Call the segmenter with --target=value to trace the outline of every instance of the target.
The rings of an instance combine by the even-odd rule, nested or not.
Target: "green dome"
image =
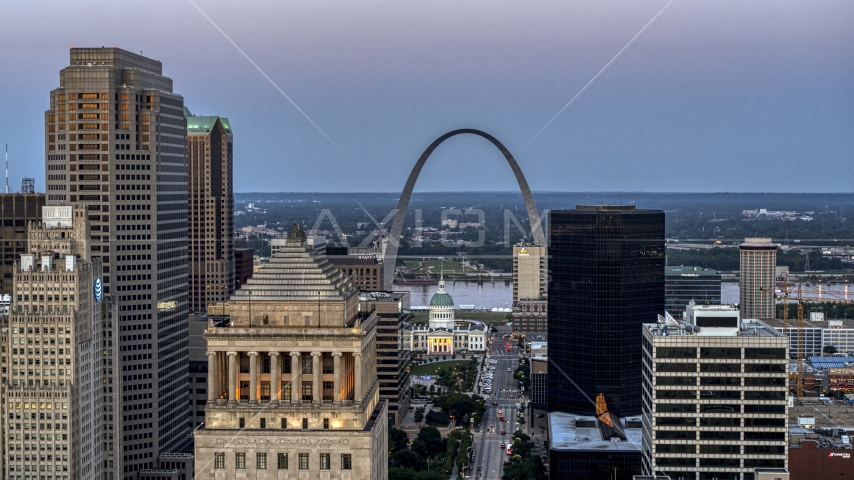
[[[448,293],[444,292],[438,292],[431,298],[430,305],[432,307],[453,307],[454,303],[452,297]]]

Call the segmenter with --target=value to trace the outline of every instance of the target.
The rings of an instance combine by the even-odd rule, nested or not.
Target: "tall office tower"
[[[187,122],[188,176],[189,290],[189,307],[192,312],[205,312],[208,304],[225,302],[235,289],[234,235],[233,160],[233,134],[228,119],[216,116],[195,116],[185,106],[184,111]]]
[[[686,307],[692,300],[697,304],[706,304],[719,305],[721,301],[721,274],[715,270],[693,266],[666,266],[665,271],[665,310],[673,316],[678,318],[682,317]]]
[[[783,334],[759,320],[741,318],[738,309],[730,306],[693,306],[688,308],[685,319],[676,320],[668,314],[658,316],[659,322],[643,325],[643,474],[669,475],[673,479],[698,480],[709,479],[758,480],[758,469],[787,469],[788,389],[788,341]]]
[[[546,247],[534,244],[523,243],[513,246],[513,304],[515,305],[522,300],[527,299],[537,300],[544,297],[546,290]]]
[[[0,199],[0,295],[12,293],[14,270],[14,265],[20,254],[27,252],[27,223],[33,221],[39,221],[41,217],[41,209],[45,204],[45,194],[1,194]]]
[[[592,400],[602,393],[610,411],[620,418],[641,414],[641,325],[664,310],[664,212],[656,210],[636,210],[634,206],[605,206],[579,206],[574,210],[549,211],[549,266],[551,274],[548,299],[549,320],[548,339],[550,345],[560,348],[549,348],[548,409],[578,415],[595,415],[595,406]]]
[[[92,255],[103,258],[103,288],[120,306],[119,321],[123,378],[122,421],[123,458],[116,474],[134,480],[137,470],[155,467],[158,452],[168,451],[185,437],[187,421],[187,178],[185,145],[187,141],[182,97],[172,92],[172,80],[162,75],[162,63],[118,48],[73,48],[70,52],[70,65],[60,72],[60,86],[50,93],[50,108],[45,114],[46,169],[48,204],[81,203],[90,221]],[[57,171],[68,177],[50,180]]]
[[[409,393],[410,389],[410,380],[409,369],[411,361],[411,351],[401,337],[404,333],[403,320],[410,308],[410,292],[361,292],[360,301],[363,310],[375,313],[378,318],[377,341],[377,375],[379,380],[380,398],[387,401],[389,421],[391,425],[398,426],[408,410],[411,400]]]
[[[746,238],[744,243],[739,245],[740,255],[740,308],[743,318],[764,319],[772,319],[776,317],[776,307],[774,297],[776,257],[777,245],[772,242],[771,238]]]
[[[378,314],[360,311],[358,289],[330,264],[324,255],[325,245],[309,246],[302,228],[296,223],[288,235],[288,243],[229,299],[230,323],[226,328],[209,324],[206,332],[208,363],[208,392],[204,426],[194,431],[196,479],[235,478],[330,478],[377,479],[387,478],[387,403],[380,398],[376,371]]]
[[[117,356],[111,344],[115,336],[115,305],[103,294],[101,280],[103,271],[101,258],[90,258],[89,231],[86,210],[71,206],[44,207],[43,222],[28,224],[29,253],[20,254],[20,261],[15,265],[14,288],[15,303],[8,318],[7,342],[4,346],[4,366],[7,370],[2,401],[4,424],[4,455],[7,478],[28,477],[31,472],[39,472],[49,480],[61,480],[82,478],[107,479],[105,473],[118,454],[114,416],[118,414],[119,382],[112,377]]]

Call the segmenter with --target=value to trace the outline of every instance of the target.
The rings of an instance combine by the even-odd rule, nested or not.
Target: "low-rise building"
[[[407,348],[413,352],[431,355],[452,355],[456,353],[483,352],[487,347],[487,327],[482,321],[455,319],[454,301],[445,289],[445,283],[443,277],[439,282],[439,288],[430,300],[428,325],[416,324],[406,325],[403,335],[403,340]]]
[[[706,304],[719,305],[721,301],[721,275],[716,270],[694,266],[665,266],[665,310],[673,316],[679,318],[689,302],[693,300],[696,304]]]
[[[808,428],[793,425],[789,427],[788,469],[792,480],[842,479],[854,477],[854,452],[851,439],[854,434],[854,428],[843,429],[839,428],[826,429],[818,428]]]
[[[522,299],[514,303],[511,316],[513,324],[513,331],[525,335],[533,333],[543,334],[547,334],[548,330],[548,300],[544,298],[536,299]]]
[[[618,418],[606,410],[599,416],[583,416],[551,411],[548,415],[549,443],[549,471],[551,479],[628,480],[641,473],[641,450],[642,424],[641,417]]]

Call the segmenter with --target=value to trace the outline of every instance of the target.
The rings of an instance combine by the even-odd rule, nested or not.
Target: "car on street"
[[[498,403],[494,401],[493,400],[492,405],[497,406],[498,404]]]
[[[510,397],[510,399],[514,399],[515,398],[514,395],[511,394]]]
[[[500,445],[500,448],[504,449],[506,446],[506,445],[503,441]]]
[[[506,431],[504,430],[502,430],[501,433],[501,435],[506,435]]]

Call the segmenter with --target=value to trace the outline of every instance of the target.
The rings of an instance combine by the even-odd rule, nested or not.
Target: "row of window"
[[[742,349],[737,347],[699,347],[700,358],[721,359],[742,359]],[[785,348],[744,348],[744,359],[786,359]],[[656,358],[697,358],[697,348],[693,347],[656,347]]]
[[[320,470],[331,470],[331,453],[320,453],[318,458]],[[289,469],[289,457],[287,453],[276,453],[277,469],[284,470]],[[310,453],[298,453],[298,470],[308,470],[310,463]],[[238,451],[235,455],[235,469],[242,470],[247,468],[246,453]],[[262,470],[268,468],[268,464],[267,453],[256,453],[256,459],[255,468]],[[225,469],[226,465],[225,452],[216,452],[214,460],[214,469]],[[352,470],[352,454],[341,454],[340,470]]]

